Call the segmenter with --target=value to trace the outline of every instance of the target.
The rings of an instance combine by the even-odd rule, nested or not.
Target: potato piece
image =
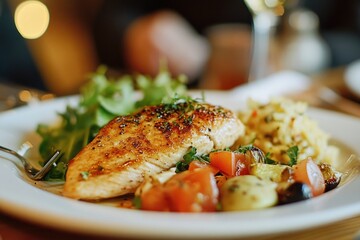
[[[225,211],[232,211],[249,210],[265,208],[272,206],[276,204],[278,200],[278,196],[276,190],[277,184],[268,180],[263,180],[255,176],[251,175],[244,175],[231,178],[224,183],[220,190],[220,201],[222,205],[222,209]]]
[[[280,182],[288,181],[288,180],[291,175],[291,171],[292,171],[291,167],[290,167],[286,165],[274,165],[261,163],[257,163],[253,165],[252,166],[250,172],[251,175],[254,175],[260,177],[261,179],[268,180],[279,183]]]

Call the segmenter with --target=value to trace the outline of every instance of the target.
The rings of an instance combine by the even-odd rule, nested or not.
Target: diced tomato
[[[251,162],[250,158],[245,154],[237,153],[235,155],[236,164],[235,169],[236,169],[235,176],[245,175],[249,175],[250,174],[251,166]]]
[[[197,160],[193,160],[189,165],[188,171],[189,170],[194,170],[198,168],[202,168],[206,167],[211,168],[211,169],[213,173],[213,174],[217,174],[219,171],[220,170],[212,166],[208,163],[201,161]]]
[[[189,165],[188,171],[189,170],[193,170],[199,168],[208,167],[209,165],[208,163],[197,160],[193,160]]]
[[[219,169],[220,171],[229,176],[233,176],[235,172],[235,155],[233,152],[227,151],[219,151],[217,152],[213,152],[209,154],[210,161],[210,165]]]
[[[250,173],[250,161],[245,154],[240,153],[236,153],[228,151],[220,151],[218,152],[214,152],[210,153],[209,158],[210,156],[210,165],[218,169],[226,175],[229,176],[234,176],[245,175]]]
[[[170,201],[170,207],[171,211],[184,212],[211,212],[216,210],[216,204],[217,206],[219,192],[217,187],[215,178],[211,168],[207,167],[200,168],[190,171],[186,171],[182,173],[176,175],[166,182],[164,186],[166,194]]]
[[[219,191],[217,187],[215,178],[211,168],[209,167],[203,167],[192,170],[188,170],[175,175],[162,185],[156,185],[141,195],[142,209],[146,210],[161,211],[190,212],[209,212],[216,211],[216,206],[218,202]]]
[[[306,184],[311,188],[313,195],[313,196],[317,196],[325,192],[325,181],[321,171],[318,165],[310,158],[309,158],[299,162],[298,164],[294,166],[294,180],[298,182],[301,182]]]
[[[216,181],[213,172],[213,168],[211,167],[206,167],[208,168],[204,168],[196,170],[192,172],[185,179],[185,181],[187,181],[191,183],[194,187],[198,187],[199,191],[198,192],[203,194],[207,199],[206,201],[208,201],[210,205],[217,202],[219,193],[216,183]]]
[[[172,178],[164,185],[164,189],[168,197],[170,208],[171,211],[180,212],[194,212],[195,210],[193,205],[196,201],[196,193],[197,189],[192,187],[189,183],[185,182],[184,179],[178,178]],[[178,174],[184,176],[180,176],[185,178],[185,176],[189,172],[185,172]]]
[[[147,191],[142,194],[141,197],[141,209],[145,210],[160,211],[169,211],[169,207],[163,187],[159,184],[154,186]]]

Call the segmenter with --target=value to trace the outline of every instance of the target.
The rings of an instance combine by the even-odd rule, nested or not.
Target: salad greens
[[[44,180],[51,181],[64,181],[68,162],[86,145],[95,137],[101,127],[117,116],[130,114],[147,105],[155,105],[163,103],[171,103],[174,98],[186,98],[187,89],[185,83],[186,79],[183,75],[173,79],[165,69],[160,70],[159,74],[153,79],[147,76],[139,75],[135,77],[127,76],[123,76],[116,79],[111,79],[106,74],[107,70],[105,66],[100,66],[96,72],[91,75],[88,83],[81,89],[79,103],[75,106],[67,106],[64,112],[58,113],[60,117],[60,123],[57,125],[51,125],[39,124],[37,128],[37,133],[43,138],[39,148],[40,153],[43,159],[47,159],[56,149],[61,149],[62,153],[62,157],[46,176]]]

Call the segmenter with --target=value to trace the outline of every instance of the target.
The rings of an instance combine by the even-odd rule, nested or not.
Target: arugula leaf
[[[103,109],[112,114],[117,115],[125,115],[129,114],[135,110],[134,94],[134,90],[131,78],[125,76],[119,81],[113,83],[112,86],[108,86],[108,88],[104,90],[106,94],[98,95],[98,102]]]
[[[299,149],[298,146],[294,146],[290,147],[287,151],[287,154],[290,159],[289,165],[292,166],[297,164],[297,161]]]
[[[45,180],[52,181],[64,181],[68,162],[85,146],[95,137],[101,127],[117,116],[130,114],[136,111],[140,108],[146,105],[155,105],[172,101],[175,96],[179,99],[186,99],[186,87],[183,77],[173,79],[168,72],[164,69],[153,79],[140,75],[135,79],[139,88],[141,99],[135,90],[135,80],[130,76],[125,76],[115,79],[111,79],[106,75],[107,69],[105,66],[100,66],[97,71],[89,76],[90,78],[87,84],[82,87],[78,104],[74,106],[67,106],[64,112],[58,114],[60,118],[60,123],[54,126],[39,124],[36,131],[42,138],[39,149],[40,154],[43,159],[47,159],[53,153],[55,149],[60,149],[63,153],[58,162],[45,177]]]
[[[155,105],[161,103],[167,103],[171,102],[173,98],[178,97],[182,98],[186,96],[187,89],[185,84],[186,80],[181,76],[177,79],[172,79],[168,71],[163,70],[153,79],[152,79],[143,75],[139,75],[136,79],[137,84],[139,88],[143,94],[143,99],[137,102],[136,103],[136,107],[140,108],[141,107],[149,105]]]

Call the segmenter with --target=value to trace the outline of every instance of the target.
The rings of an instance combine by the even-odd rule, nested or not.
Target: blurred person
[[[165,60],[171,73],[175,75],[180,74],[186,74],[193,85],[196,85],[206,63],[210,51],[208,42],[205,37],[207,29],[211,26],[226,23],[240,23],[251,24],[251,15],[243,1],[228,0],[223,2],[217,0],[199,1],[191,1],[187,0],[177,1],[155,0],[151,1],[111,0],[105,1],[98,13],[94,27],[94,34],[100,61],[114,68],[127,69],[132,72],[137,72],[154,75],[158,72],[161,60]]]
[[[50,22],[47,30],[42,36],[36,39],[25,40],[16,32],[17,37],[27,46],[22,50],[22,54],[30,51],[28,66],[33,65],[32,69],[38,73],[38,77],[25,84],[48,90],[58,95],[65,95],[77,93],[82,84],[86,82],[86,74],[95,71],[98,64],[105,64],[112,70],[122,73],[140,73],[154,76],[159,70],[159,63],[165,60],[172,75],[185,74],[195,83],[194,79],[198,79],[208,56],[208,44],[204,37],[207,27],[215,24],[231,22],[251,22],[251,16],[243,1],[228,0],[225,4],[216,0],[204,1],[174,1],[156,0],[152,1],[106,0],[73,1],[69,0],[43,1],[50,13]],[[12,15],[17,6],[22,0],[9,0]],[[11,46],[9,51],[13,51],[16,46]],[[12,62],[11,66],[16,66],[16,62]],[[13,77],[12,81],[19,81]]]
[[[151,1],[141,0],[134,1],[128,0],[108,0],[103,3],[94,22],[94,33],[96,47],[100,62],[104,63],[116,69],[126,69],[130,71],[154,75],[158,70],[161,58],[166,59],[171,72],[175,74],[183,73],[189,76],[193,86],[197,85],[203,71],[210,50],[206,38],[207,30],[212,26],[227,23],[243,23],[251,25],[252,21],[251,15],[243,1],[219,1],[215,0],[203,1],[191,1],[187,0],[177,1],[155,0]],[[358,41],[360,31],[358,18],[360,9],[358,0],[343,1],[339,0],[321,0],[317,1],[299,0],[296,6],[308,8],[316,13],[320,20],[320,31],[331,51],[331,67],[347,64],[356,58],[360,57],[360,45]]]
[[[44,35],[37,39],[27,41],[31,54],[27,53],[26,46],[23,42],[23,49],[17,48],[23,56],[15,56],[16,60],[11,62],[1,54],[2,62],[8,61],[4,66],[10,66],[24,72],[28,67],[20,66],[21,58],[27,55],[26,65],[31,66],[33,73],[26,76],[37,76],[23,84],[47,89],[60,95],[64,95],[78,92],[80,87],[86,80],[86,74],[95,70],[98,64],[105,64],[110,68],[126,73],[132,73],[136,72],[153,75],[159,70],[159,63],[165,59],[168,63],[170,71],[174,74],[186,73],[192,82],[192,87],[196,85],[209,52],[208,45],[204,37],[208,28],[212,26],[224,23],[240,23],[251,24],[251,15],[243,1],[235,0],[220,1],[216,0],[200,1],[180,0],[176,1],[156,0],[149,1],[143,0],[91,0],[87,1],[54,0],[44,1],[50,12],[50,25]],[[349,14],[355,22],[351,22],[344,17],[339,21],[336,12],[340,16],[346,15],[346,11],[353,12],[358,10],[358,1],[354,0],[344,1],[338,0],[300,1],[298,6],[305,6],[319,15],[320,21],[320,29],[331,48],[333,58],[332,67],[342,64],[360,55],[357,50],[359,45],[347,44],[345,40],[340,43],[333,37],[326,37],[328,30],[336,34],[348,28],[354,36],[353,43],[358,43],[359,23],[356,19],[359,14]],[[14,55],[15,44],[6,49]],[[5,39],[0,38],[2,47]],[[323,11],[333,13],[324,15]],[[11,2],[19,3],[20,1],[11,0]],[[345,49],[353,45],[353,49]]]
[[[206,39],[201,36],[193,30],[191,26],[179,15],[175,12],[168,10],[161,10],[138,19],[131,23],[126,31],[123,41],[124,47],[124,57],[128,68],[134,71],[149,74],[153,76],[157,74],[161,60],[164,60],[170,72],[175,75],[184,74],[192,80],[199,75],[207,59],[208,55],[209,47]]]

